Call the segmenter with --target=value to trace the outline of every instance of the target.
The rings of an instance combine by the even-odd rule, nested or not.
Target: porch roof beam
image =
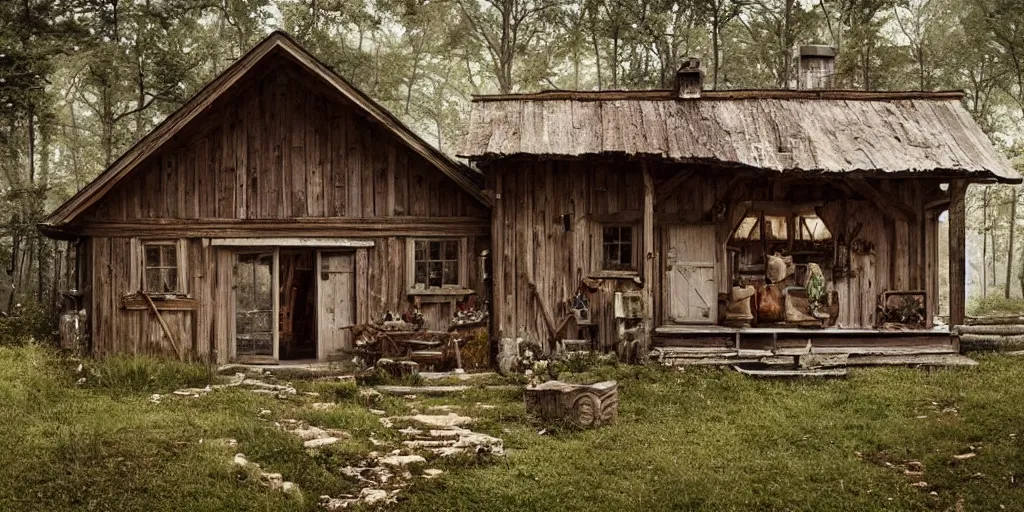
[[[280,247],[352,248],[374,247],[374,240],[359,240],[340,238],[216,238],[211,240],[211,245],[216,246],[245,247],[266,247],[271,246]]]

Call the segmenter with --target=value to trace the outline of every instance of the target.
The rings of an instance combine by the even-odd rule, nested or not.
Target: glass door
[[[278,319],[277,268],[278,251],[274,250],[270,252],[243,252],[236,254],[233,273],[234,281],[233,290],[235,315],[235,359],[239,361],[262,362],[276,362],[278,358]]]

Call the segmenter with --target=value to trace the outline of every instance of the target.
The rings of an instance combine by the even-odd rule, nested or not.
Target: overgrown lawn
[[[593,431],[542,430],[527,420],[520,391],[484,389],[484,384],[508,383],[499,377],[486,378],[474,389],[453,397],[388,398],[374,406],[394,415],[416,411],[442,413],[435,405],[477,418],[472,429],[505,439],[507,460],[431,460],[427,464],[447,470],[439,479],[418,479],[400,494],[399,510],[610,510],[957,510],[1024,510],[1024,358],[984,354],[977,368],[928,371],[902,368],[855,369],[845,381],[758,381],[727,370],[616,366],[601,366],[563,377],[575,380],[616,379],[620,382],[621,413],[616,424]],[[361,460],[370,450],[385,451],[400,447],[397,432],[383,428],[349,383],[295,381],[300,396],[282,399],[231,388],[196,398],[166,397],[157,404],[149,402],[150,393],[166,393],[178,387],[205,385],[212,377],[203,367],[139,360],[87,362],[83,374],[48,351],[32,345],[0,350],[0,510],[190,510],[316,510],[318,495],[339,496],[355,488],[336,469]],[[353,437],[315,455],[303,450],[300,441],[273,425],[283,417],[350,431]],[[299,500],[265,488],[230,463],[236,451],[297,483],[304,493]],[[921,476],[903,474],[907,461],[920,461],[925,469]],[[311,401],[336,401],[337,408],[313,410]],[[238,439],[236,448],[210,441],[222,438]],[[953,455],[976,453],[960,462]],[[910,485],[923,480],[925,489]]]

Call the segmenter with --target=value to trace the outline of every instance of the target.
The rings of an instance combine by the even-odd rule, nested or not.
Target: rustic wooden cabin
[[[281,33],[274,33],[224,71],[93,181],[56,210],[39,226],[48,236],[73,241],[78,250],[78,285],[92,354],[161,354],[210,361],[271,362],[292,359],[328,359],[352,349],[351,325],[377,321],[387,314],[421,314],[425,329],[445,330],[457,308],[485,292],[480,255],[489,247],[489,209],[479,173],[456,162],[421,139],[395,117]]]
[[[949,210],[949,271],[951,324],[963,322],[965,294],[964,194],[971,183],[1020,183],[1020,177],[992,145],[961,104],[961,92],[870,92],[827,89],[835,53],[828,48],[804,47],[800,58],[800,90],[703,91],[699,61],[692,60],[679,69],[675,90],[633,91],[567,91],[479,96],[473,100],[469,133],[461,152],[485,173],[485,193],[493,199],[493,335],[507,345],[518,339],[552,350],[559,343],[572,343],[635,356],[655,347],[691,347],[690,354],[781,354],[814,351],[853,353],[924,346],[943,354],[956,350],[947,330],[933,325],[939,293],[938,217]]]

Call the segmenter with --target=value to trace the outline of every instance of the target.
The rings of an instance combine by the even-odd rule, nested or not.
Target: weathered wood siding
[[[340,217],[378,218],[395,216],[436,217],[488,216],[486,209],[445,175],[396,140],[387,130],[364,119],[350,106],[322,91],[311,89],[297,66],[285,63],[255,82],[243,84],[233,99],[222,101],[113,190],[91,211],[90,220],[103,221],[150,219],[270,219]]]
[[[80,222],[80,229],[89,237],[84,247],[89,262],[88,280],[93,350],[98,355],[120,353],[173,355],[171,346],[151,310],[127,310],[119,304],[123,295],[139,291],[132,288],[132,238],[187,240],[187,293],[196,300],[194,311],[160,311],[177,338],[193,358],[227,361],[231,348],[234,320],[231,309],[233,249],[212,246],[211,239],[227,237],[341,237],[373,241],[374,247],[355,249],[355,285],[357,322],[381,318],[387,311],[402,313],[413,308],[407,293],[407,245],[412,238],[445,236],[462,238],[465,285],[484,294],[478,255],[489,247],[489,210],[440,171],[400,143],[390,132],[364,118],[351,106],[325,89],[316,88],[297,66],[284,62],[241,85],[109,192]],[[426,302],[421,306],[429,329],[446,329],[453,311],[451,302]]]
[[[583,278],[591,277],[601,266],[601,221],[635,225],[633,245],[639,248],[642,217],[643,182],[640,166],[635,163],[618,166],[595,164],[591,162],[547,162],[503,165],[487,175],[488,187],[495,191],[492,239],[494,254],[494,333],[500,337],[521,337],[546,344],[548,332],[540,305],[531,289],[533,283],[556,324],[566,311],[565,304],[576,292]],[[588,294],[593,318],[598,324],[598,343],[605,348],[614,348],[613,292],[637,290],[641,287],[631,279],[610,279],[594,278],[599,290]],[[562,215],[569,215],[570,231],[565,231]]]
[[[887,216],[877,205],[825,179],[757,179],[737,176],[732,171],[705,167],[650,163],[649,168],[656,179],[654,246],[653,316],[655,325],[666,324],[664,236],[669,226],[681,224],[715,224],[715,278],[719,294],[729,292],[732,278],[726,260],[725,245],[746,202],[820,203],[822,216],[835,237],[841,235],[840,230],[861,226],[858,236],[874,245],[872,253],[851,256],[853,276],[833,282],[840,299],[840,326],[872,328],[875,324],[878,293],[887,290],[925,289],[937,294],[937,267],[935,263],[935,215],[925,215],[924,192],[938,188],[938,180],[922,179],[881,180],[870,184],[903,203],[916,214],[911,222]],[[530,287],[532,281],[557,322],[565,310],[563,304],[573,296],[583,278],[593,277],[600,264],[601,222],[641,223],[642,195],[642,162],[606,159],[541,161],[511,160],[492,162],[486,169],[487,187],[495,192],[493,216],[495,335],[545,341],[548,335],[542,313]],[[599,289],[589,294],[592,312],[598,323],[598,338],[602,347],[614,347],[615,325],[612,309],[613,292],[642,288],[630,279],[594,279]],[[665,190],[671,177],[687,171],[692,175],[672,190]],[[564,230],[561,215],[570,215],[571,230]],[[642,244],[636,228],[634,244]]]

